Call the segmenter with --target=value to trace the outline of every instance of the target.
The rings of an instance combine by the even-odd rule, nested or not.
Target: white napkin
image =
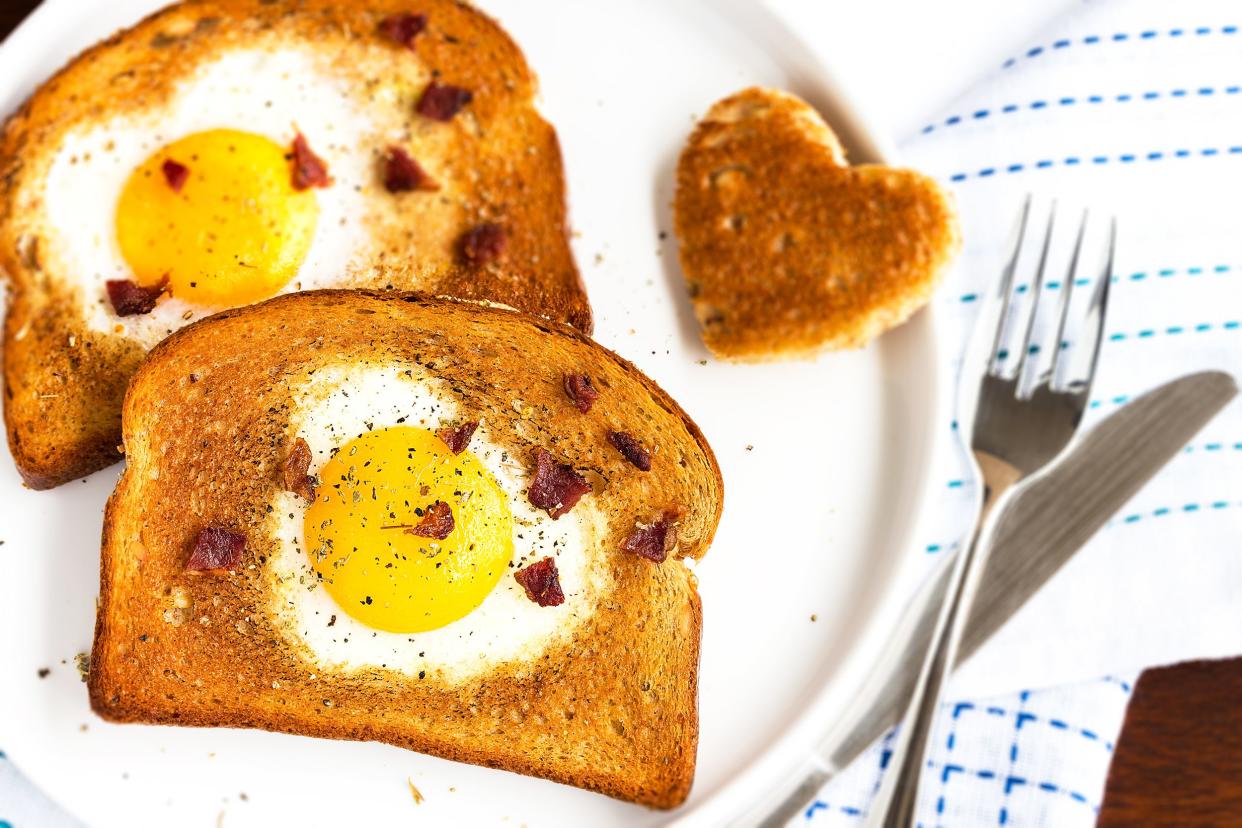
[[[986,285],[994,284],[1016,210],[1027,191],[1117,215],[1121,231],[1107,332],[1091,421],[1165,380],[1199,369],[1222,368],[1242,376],[1242,244],[1235,193],[1242,184],[1242,39],[1236,4],[1214,0],[1169,3],[1137,1],[1083,5],[1031,40],[969,92],[901,141],[905,161],[948,182],[956,194],[967,239],[961,266],[937,298],[949,354],[960,355]],[[988,700],[947,703],[937,725],[931,765],[922,788],[919,817],[925,825],[1092,825],[1134,671],[1146,665],[1242,653],[1242,630],[1235,598],[1242,572],[1237,546],[1242,529],[1242,404],[1230,405],[953,679],[951,698]],[[941,495],[923,529],[925,544],[913,551],[931,563],[958,543],[969,527],[968,487],[960,453],[947,450]],[[880,746],[824,791],[807,818],[818,824],[856,824],[877,786],[884,747]],[[1124,676],[1041,691],[1025,691],[1111,674]]]
[[[1003,246],[1022,196],[1027,190],[1118,215],[1120,234],[1108,328],[1091,420],[1167,379],[1195,370],[1218,367],[1242,375],[1242,247],[1235,193],[1242,184],[1242,36],[1233,24],[1236,6],[1215,0],[1172,5],[1142,1],[1086,6],[1028,47],[1034,54],[998,71],[904,144],[907,162],[952,182],[962,214],[966,244],[961,266],[939,295],[949,353],[959,353],[980,302],[968,300],[996,281]],[[1242,525],[1242,405],[1229,407],[1014,619],[958,676],[955,692],[974,695],[1062,683],[1184,658],[1232,655],[1242,651],[1242,626],[1234,601],[1242,570],[1236,547]],[[964,466],[945,468],[940,518],[927,525],[927,546],[950,549],[966,529],[960,504],[968,499]]]

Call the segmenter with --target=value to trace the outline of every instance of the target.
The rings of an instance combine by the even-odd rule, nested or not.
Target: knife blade
[[[1060,569],[1136,492],[1175,456],[1211,418],[1237,394],[1237,383],[1228,373],[1208,371],[1173,380],[1137,398],[1088,431],[1064,457],[1019,495],[997,525],[992,552],[987,562],[959,652],[958,664],[970,657]],[[914,596],[884,649],[884,654],[854,696],[855,701],[808,758],[759,804],[731,824],[780,826],[809,806],[824,784],[896,724],[908,701],[948,583],[953,557],[948,556]]]

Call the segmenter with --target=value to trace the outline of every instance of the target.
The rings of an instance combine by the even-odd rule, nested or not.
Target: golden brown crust
[[[879,334],[903,321],[926,303],[959,247],[957,220],[948,196],[932,179],[916,172],[873,165],[847,166],[840,144],[816,111],[791,94],[753,87],[716,103],[694,130],[678,162],[675,216],[682,267],[706,345],[721,358],[749,361],[812,355],[825,349],[860,347]]]
[[[697,682],[701,611],[693,574],[674,558],[658,566],[619,550],[633,524],[681,506],[678,557],[699,557],[706,551],[719,521],[723,486],[718,466],[701,432],[675,402],[629,363],[567,326],[506,310],[394,292],[318,291],[289,295],[211,317],[171,336],[153,350],[132,381],[123,410],[128,466],[107,506],[102,548],[101,589],[89,684],[93,709],[110,720],[260,728],[336,738],[378,740],[445,757],[544,777],[656,807],[671,808],[684,801],[692,781],[697,741]],[[344,674],[319,669],[294,647],[282,646],[264,604],[264,569],[274,542],[259,531],[280,480],[288,439],[290,386],[310,369],[343,361],[418,365],[444,379],[465,417],[486,421],[490,435],[515,457],[529,457],[536,445],[546,446],[593,479],[591,506],[604,515],[612,587],[572,635],[533,662],[509,664],[485,676],[454,683],[429,674],[424,682],[380,668]],[[187,551],[197,531],[210,522],[246,531],[247,548],[237,575],[205,576],[182,572]],[[636,471],[605,439],[611,429],[639,434],[653,446],[653,471]],[[602,395],[589,414],[581,414],[563,391],[562,375],[569,370],[590,373]],[[165,615],[179,594],[186,607],[171,623]]]
[[[367,57],[367,67],[404,90],[397,100],[416,153],[443,185],[437,196],[395,196],[388,215],[368,219],[383,239],[369,270],[341,283],[342,287],[417,289],[435,294],[496,301],[591,331],[592,315],[569,245],[564,173],[556,134],[534,108],[535,79],[518,47],[494,21],[467,4],[448,0],[427,0],[416,6],[430,21],[412,51],[384,40],[377,32],[378,21],[388,14],[411,11],[407,0],[342,3],[332,0],[190,0],[159,12],[83,53],[46,83],[8,121],[0,142],[0,262],[14,296],[5,327],[5,415],[10,447],[22,475],[33,488],[48,488],[115,462],[123,387],[142,354],[122,337],[89,331],[78,308],[103,296],[83,296],[72,274],[58,273],[38,222],[44,197],[40,186],[65,135],[82,125],[160,106],[179,80],[222,49],[294,41],[312,44],[332,72],[359,74],[356,52]],[[420,122],[412,105],[430,72],[475,92],[468,110],[448,124]],[[455,246],[463,230],[482,222],[501,222],[509,233],[503,261],[482,266],[464,264]]]

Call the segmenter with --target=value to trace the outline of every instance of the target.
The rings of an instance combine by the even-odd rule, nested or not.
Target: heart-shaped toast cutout
[[[839,141],[815,110],[795,96],[776,90],[752,87],[716,103],[694,131],[678,163],[675,215],[682,267],[706,345],[720,358],[749,361],[812,355],[826,349],[858,347],[905,320],[927,302],[959,246],[957,221],[950,199],[934,180],[917,172],[874,165],[848,166]]]

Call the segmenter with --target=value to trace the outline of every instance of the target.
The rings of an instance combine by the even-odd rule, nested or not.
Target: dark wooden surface
[[[38,0],[0,0],[0,37],[5,36],[23,20],[28,13],[38,4]]]
[[[1121,735],[1117,743],[1098,823],[1099,828],[1128,828],[1132,826],[1242,826],[1242,658],[1225,660],[1191,662],[1144,672],[1134,689]]]
[[[1128,828],[1132,826],[1209,826],[1242,825],[1242,659],[1215,662],[1197,662],[1144,672],[1135,688],[1122,733],[1118,741],[1098,824],[1102,828]],[[38,4],[36,0],[0,0],[0,37],[7,35]]]

